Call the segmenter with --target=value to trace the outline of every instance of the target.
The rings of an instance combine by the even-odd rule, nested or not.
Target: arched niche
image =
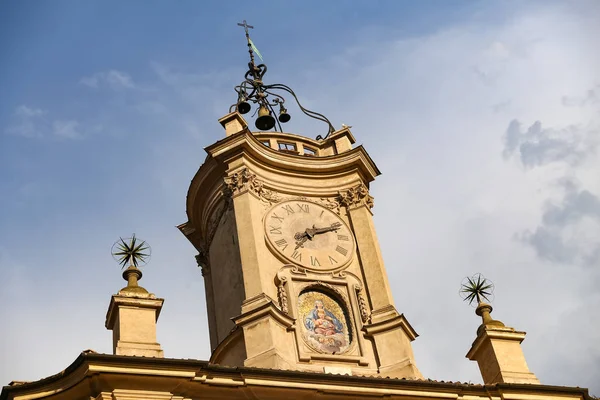
[[[325,354],[343,354],[353,347],[355,335],[349,314],[348,306],[341,296],[335,289],[324,284],[314,284],[303,288],[299,294],[297,300],[298,322],[300,329],[300,335],[306,344],[314,351]]]

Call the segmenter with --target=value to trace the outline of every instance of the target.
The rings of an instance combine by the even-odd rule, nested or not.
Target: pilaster
[[[227,195],[231,196],[235,218],[241,263],[243,275],[245,294],[245,298],[248,299],[261,294],[264,292],[260,265],[261,259],[258,249],[259,246],[258,241],[263,240],[262,227],[260,223],[262,217],[261,210],[256,207],[254,198],[249,189],[256,183],[254,175],[249,173],[248,169],[244,168],[241,170],[231,174],[225,178]]]
[[[347,207],[349,216],[356,239],[357,246],[363,266],[363,272],[366,289],[368,293],[372,308],[375,310],[386,307],[393,304],[393,300],[392,295],[384,265],[372,217],[371,209],[373,206],[373,197],[369,195],[368,190],[362,183],[355,187],[340,193],[338,199],[341,204]]]
[[[205,294],[207,309],[207,314],[209,321],[209,326],[216,326],[214,293],[210,263],[210,259],[206,250],[202,249],[196,257],[197,264],[201,268],[201,272],[204,279],[205,289]],[[217,347],[219,341],[216,329],[209,329],[211,351]]]
[[[362,183],[338,194],[338,202],[347,208],[349,217],[354,231],[362,265],[362,270],[365,286],[372,309],[370,317],[370,324],[366,324],[363,329],[374,342],[378,358],[379,372],[384,375],[405,378],[421,378],[422,376],[415,364],[411,343],[418,335],[403,316],[394,307],[392,294],[380,249],[372,217],[373,198],[369,193],[367,187]]]
[[[363,330],[374,342],[377,353],[379,368],[379,373],[385,376],[414,379],[423,377],[415,364],[411,343],[418,335],[406,319],[403,314],[399,314],[391,304],[386,307],[374,310],[371,315],[371,323],[364,326]]]
[[[242,305],[242,314],[234,318],[235,325],[243,329],[246,354],[245,366],[276,369],[294,369],[295,360],[294,351],[295,347],[292,336],[288,334],[288,329],[294,324],[294,320],[280,310],[274,301],[264,293],[244,301]]]

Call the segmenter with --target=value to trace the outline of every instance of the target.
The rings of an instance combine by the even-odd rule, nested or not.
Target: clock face
[[[349,228],[341,218],[329,209],[311,202],[299,200],[293,200],[280,203],[271,208],[264,217],[264,225],[267,242],[270,246],[279,256],[288,261],[309,269],[320,270],[333,270],[343,267],[352,259],[355,248],[354,238]]]

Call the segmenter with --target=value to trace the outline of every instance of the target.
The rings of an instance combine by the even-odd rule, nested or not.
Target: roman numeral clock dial
[[[293,200],[276,204],[265,214],[264,223],[266,242],[278,257],[287,262],[297,264],[308,269],[324,271],[335,270],[343,267],[351,261],[355,251],[355,242],[352,233],[346,223],[336,214],[327,208],[311,202],[299,200]]]

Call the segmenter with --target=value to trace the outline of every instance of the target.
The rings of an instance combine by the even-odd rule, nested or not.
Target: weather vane
[[[464,301],[468,302],[470,306],[476,301],[477,305],[481,304],[483,299],[490,302],[493,295],[494,287],[493,283],[487,279],[482,274],[478,273],[470,277],[463,278],[459,292]]]
[[[111,251],[113,258],[121,265],[122,269],[129,265],[131,267],[136,268],[144,265],[149,261],[151,254],[151,249],[147,242],[140,240],[133,233],[132,237],[125,239],[121,238],[113,244]]]
[[[238,101],[229,108],[231,113],[235,108],[240,114],[245,114],[251,111],[251,103],[258,104],[258,117],[255,122],[256,128],[262,131],[273,129],[277,123],[279,131],[283,132],[280,123],[285,123],[292,119],[284,104],[286,98],[272,91],[284,91],[291,94],[302,112],[312,118],[325,122],[328,126],[328,132],[323,138],[321,135],[317,136],[317,140],[323,139],[336,130],[332,124],[324,115],[307,109],[302,106],[293,90],[284,84],[275,84],[265,85],[262,80],[267,70],[267,66],[263,63],[255,65],[254,53],[263,61],[262,56],[251,39],[249,33],[249,29],[255,28],[244,21],[238,25],[244,27],[250,57],[249,68],[244,77],[244,81],[239,85],[234,88],[238,96]],[[272,116],[276,113],[274,107],[279,107],[277,119]]]

